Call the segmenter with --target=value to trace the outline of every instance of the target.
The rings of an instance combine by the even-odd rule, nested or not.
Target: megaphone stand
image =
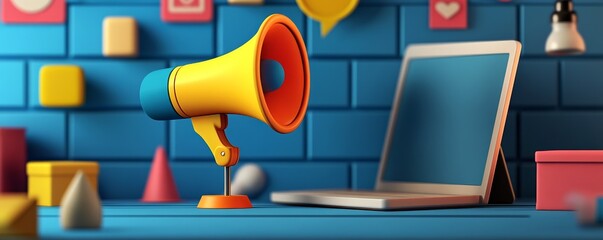
[[[205,116],[191,117],[195,132],[203,138],[211,150],[217,164],[224,167],[224,195],[203,195],[198,204],[197,208],[208,208],[212,209],[219,208],[251,208],[252,204],[246,195],[230,195],[230,167],[236,165],[239,159],[239,149],[229,143],[224,131],[227,127],[228,119],[226,114],[215,114]]]

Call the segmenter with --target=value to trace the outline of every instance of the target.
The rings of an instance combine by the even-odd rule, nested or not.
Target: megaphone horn
[[[293,131],[302,123],[308,105],[310,86],[309,63],[304,42],[295,24],[284,15],[274,14],[265,19],[258,31],[250,40],[235,50],[219,57],[206,61],[154,71],[147,75],[141,84],[140,97],[142,108],[152,119],[161,120],[191,118],[195,130],[205,141],[211,150],[217,164],[226,167],[226,172],[239,161],[239,150],[229,143],[224,132],[227,126],[227,114],[237,114],[249,116],[262,121],[279,133],[288,133]],[[224,190],[228,194],[229,184]]]

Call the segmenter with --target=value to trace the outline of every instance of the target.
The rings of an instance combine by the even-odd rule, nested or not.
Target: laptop
[[[271,193],[271,199],[274,203],[382,210],[452,207],[492,203],[493,186],[505,186],[511,203],[514,197],[500,145],[502,137],[521,49],[521,44],[516,41],[475,42],[411,45],[406,49],[387,131],[374,190],[370,191],[339,190],[289,191]]]

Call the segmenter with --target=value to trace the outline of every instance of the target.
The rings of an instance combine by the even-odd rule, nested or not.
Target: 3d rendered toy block
[[[79,169],[82,170],[86,175],[93,188],[97,190],[97,178],[99,167],[98,163],[94,162],[72,161],[45,161],[43,162],[29,162],[27,165],[27,174],[29,178],[28,185],[28,195],[31,197],[37,197],[39,206],[58,206],[61,202],[63,196],[69,184]]]
[[[28,198],[26,194],[6,194],[4,195],[0,195],[0,205],[2,210],[0,212],[0,239],[4,239],[4,237],[37,237],[37,211],[36,200]]]
[[[83,70],[79,66],[73,65],[46,65],[41,67],[39,73],[39,97],[40,105],[47,107],[78,107],[84,104],[85,98],[85,83]]]
[[[92,187],[90,183],[85,176],[84,172],[80,170],[78,171],[69,185],[61,202],[60,215],[60,220],[61,224],[64,229],[99,228],[102,222],[102,209],[101,202],[96,189]]]
[[[573,210],[565,199],[572,194],[581,194],[588,197],[592,196],[596,196],[603,193],[603,185],[599,184],[603,181],[603,150],[549,150],[535,152],[536,170],[536,210]]]
[[[164,148],[160,146],[156,150],[152,165],[149,174],[143,197],[140,201],[145,202],[178,202],[181,200],[178,192],[177,186],[173,177],[168,158]]]
[[[265,2],[262,0],[228,0],[228,3],[232,5],[261,5]]]
[[[25,192],[27,187],[26,183],[27,181],[26,170],[27,155],[26,144],[25,129],[21,128],[0,128],[0,193],[15,192]]]
[[[104,18],[103,22],[103,55],[107,57],[134,57],[138,55],[138,32],[136,19],[129,17],[119,17],[112,16]]]

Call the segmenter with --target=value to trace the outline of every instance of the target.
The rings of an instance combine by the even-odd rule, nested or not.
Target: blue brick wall
[[[381,153],[383,140],[385,137],[386,127],[389,115],[389,111],[312,111],[308,117],[308,126],[309,130],[308,137],[308,157],[313,160],[331,160],[340,159],[344,160],[359,159],[365,159],[377,161]]]
[[[140,57],[173,57],[214,55],[214,33],[212,24],[169,24],[161,21],[159,17],[159,5],[155,4],[142,6],[138,5],[134,6],[123,5],[109,6],[101,6],[77,5],[69,6],[69,55],[76,57],[102,57],[102,21],[107,16],[130,16],[135,18],[138,24]]]
[[[67,148],[66,123],[66,113],[54,111],[2,111],[0,115],[0,126],[7,127],[13,127],[26,128],[27,147],[29,159],[35,159],[39,160],[48,159],[63,159],[67,158],[66,150]]]
[[[23,58],[35,56],[64,56],[66,52],[66,25],[45,25],[41,24],[29,25],[13,25],[5,24],[0,21],[0,56],[17,56]]]
[[[215,17],[213,22],[183,24],[167,23],[160,21],[158,1],[154,0],[68,0],[68,20],[66,24],[50,25],[0,25],[0,126],[18,126],[27,128],[29,158],[33,160],[96,160],[101,163],[100,190],[102,197],[108,199],[131,199],[141,197],[155,146],[164,145],[168,152],[181,196],[187,199],[196,199],[203,193],[220,193],[222,189],[222,170],[216,166],[205,144],[194,132],[189,120],[162,122],[151,120],[142,113],[138,100],[138,87],[144,75],[155,69],[210,59],[232,50],[249,39],[266,16],[273,13],[283,13],[294,21],[306,40],[311,63],[312,88],[308,114],[301,127],[289,135],[278,134],[258,120],[232,115],[227,133],[232,143],[241,147],[241,163],[257,162],[267,171],[270,186],[256,201],[267,201],[269,191],[314,188],[344,188],[369,189],[373,187],[395,87],[405,47],[412,43],[454,41],[518,39],[524,46],[503,143],[512,179],[519,196],[529,198],[534,196],[535,168],[533,162],[534,150],[603,148],[603,97],[602,93],[603,57],[603,2],[596,0],[576,0],[580,27],[589,49],[583,57],[555,58],[544,55],[544,42],[550,30],[549,18],[553,1],[519,0],[507,3],[491,0],[470,0],[469,27],[465,30],[429,30],[427,0],[363,0],[355,12],[342,22],[325,38],[320,37],[319,24],[303,15],[292,0],[266,0],[265,6],[229,6],[226,0],[216,0]],[[85,106],[75,109],[44,109],[38,103],[38,71],[44,64],[76,64],[84,69],[87,84]],[[103,58],[102,53],[102,21],[105,16],[131,15],[139,22],[140,56],[132,59]]]
[[[84,112],[77,112],[70,114],[69,123],[69,158],[74,159],[104,159],[111,160],[116,158],[122,160],[128,159],[133,160],[142,159],[147,160],[153,157],[154,149],[158,146],[166,144],[166,138],[167,122],[155,121],[147,117],[145,113],[137,110],[138,111],[106,111]]]
[[[591,60],[587,61],[581,60],[568,60],[561,63],[562,72],[561,77],[561,105],[568,107],[599,107],[603,106],[603,97],[600,90],[603,88],[603,82],[600,80],[603,75],[603,61],[599,60]]]
[[[25,98],[26,94],[25,89],[25,82],[23,81],[25,74],[25,65],[23,61],[0,61],[0,71],[3,76],[0,82],[0,107],[24,107],[25,103]]]
[[[516,77],[516,81],[514,87],[514,94],[512,98],[511,105],[514,108],[528,107],[541,108],[553,108],[557,106],[559,97],[558,62],[550,59],[535,59],[523,58],[520,61]]]
[[[28,75],[29,97],[29,106],[36,108],[41,108],[38,97],[38,91],[39,69],[46,64],[72,64],[80,66],[84,72],[86,83],[86,98],[84,106],[77,110],[90,109],[112,109],[110,110],[140,108],[139,96],[135,90],[139,87],[142,80],[149,72],[158,69],[167,67],[166,61],[154,60],[115,60],[111,59],[91,60],[72,59],[59,61],[55,60],[31,60],[29,63]]]
[[[454,41],[500,40],[501,39],[517,39],[517,7],[513,5],[498,4],[500,5],[476,5],[468,10],[468,29],[461,31],[456,30],[436,31],[430,30],[428,26],[428,6],[416,6],[402,7],[404,17],[400,17],[402,33],[401,49],[402,53],[407,45],[414,43]]]
[[[368,6],[357,8],[346,20],[339,23],[339,27],[334,28],[327,38],[321,38],[319,23],[308,18],[308,38],[307,36],[308,53],[313,56],[342,56],[346,57],[357,56],[389,56],[393,57],[397,56],[398,48],[398,24],[399,12],[397,7],[393,6]]]
[[[285,6],[257,7],[230,6],[228,7],[218,7],[217,24],[217,42],[218,54],[223,54],[231,51],[243,44],[256,34],[258,28],[265,18],[270,15],[276,13],[280,13],[286,15],[296,24],[301,33],[305,33],[304,17],[300,10],[295,6]]]
[[[353,96],[352,101],[354,107],[361,108],[391,108],[392,105],[400,71],[401,60],[395,59],[393,60],[357,60],[353,61]]]
[[[310,62],[311,90],[309,105],[309,107],[314,109],[321,108],[347,108],[350,104],[350,91],[351,87],[350,80],[350,64],[344,60],[322,60],[318,59]]]

